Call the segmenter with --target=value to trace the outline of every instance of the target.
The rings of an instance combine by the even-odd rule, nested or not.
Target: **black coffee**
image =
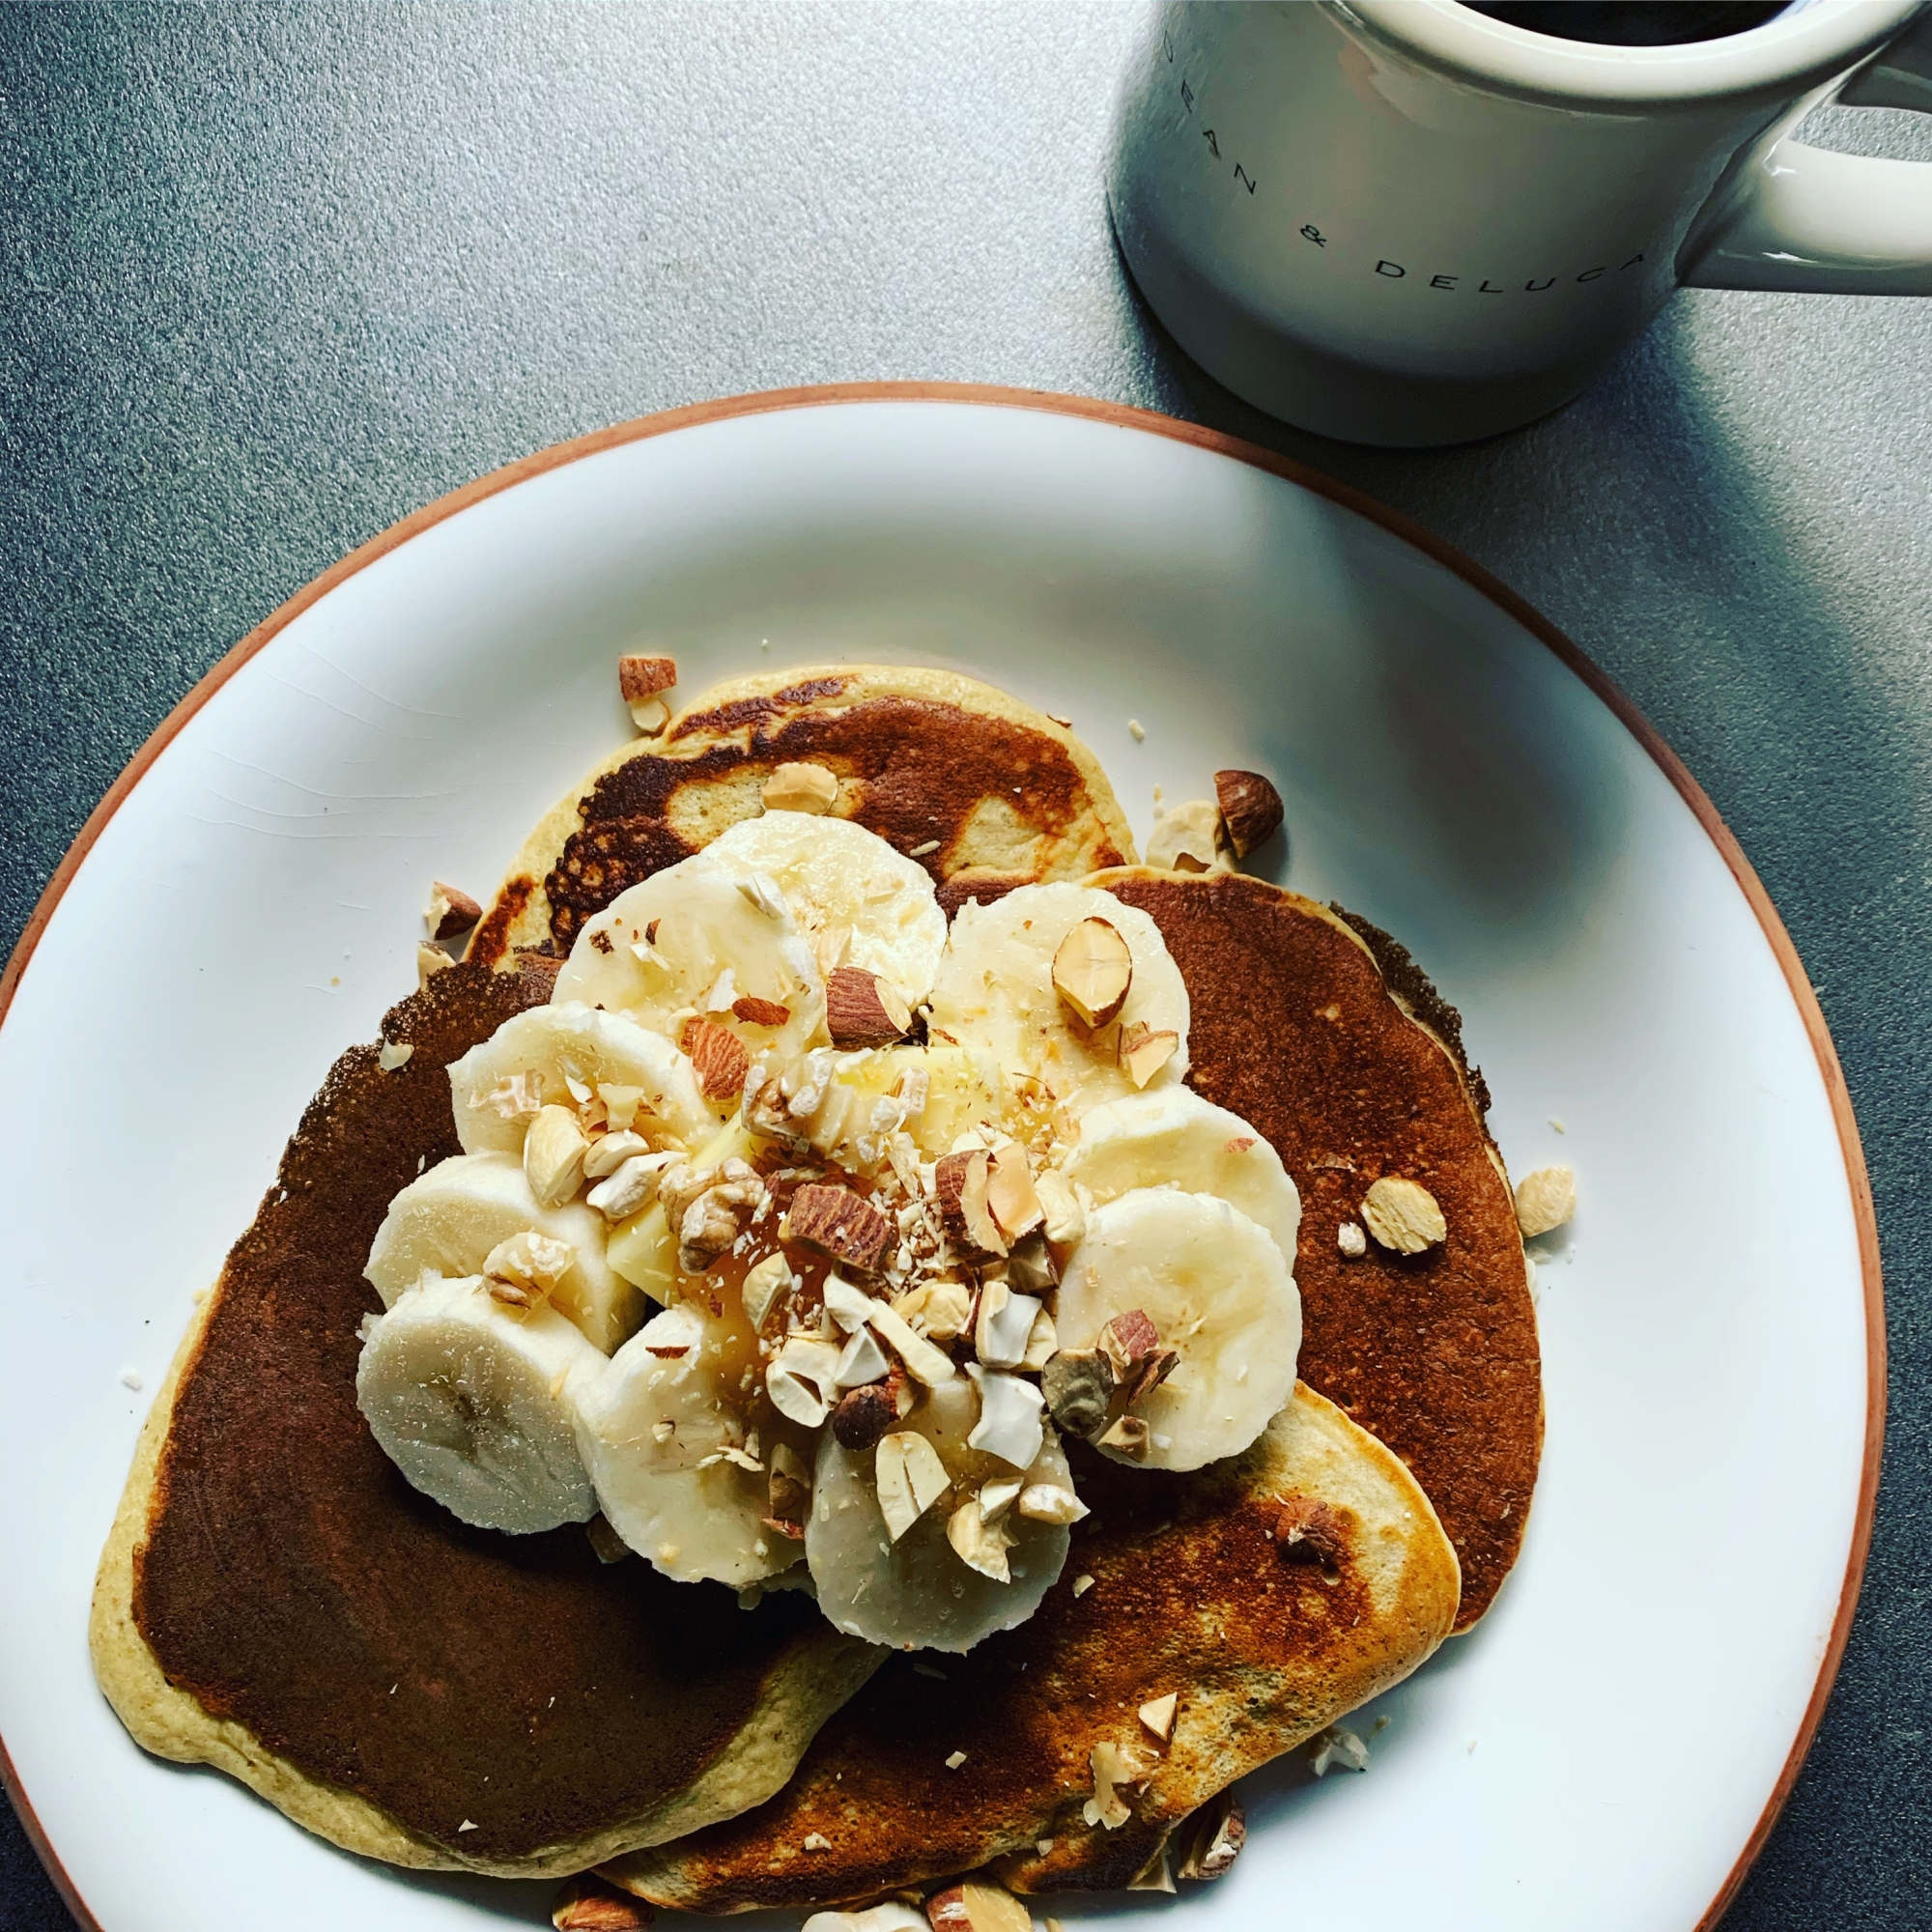
[[[1741,0],[1705,4],[1705,0],[1528,0],[1528,4],[1485,4],[1485,0],[1463,0],[1474,11],[1548,37],[1600,44],[1657,45],[1701,42],[1744,33],[1764,24],[1785,11],[1788,0],[1770,0],[1770,4],[1741,4]]]

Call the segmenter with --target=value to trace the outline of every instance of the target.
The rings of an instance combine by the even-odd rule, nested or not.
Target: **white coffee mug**
[[[1613,352],[1641,332],[1677,287],[1932,295],[1932,165],[1850,157],[1792,141],[1787,130],[1824,99],[1932,110],[1932,18],[1916,0],[1804,0],[1765,25],[1721,39],[1658,46],[1596,45],[1533,32],[1446,0],[1289,0],[1288,4],[1158,6],[1123,87],[1109,193],[1118,238],[1141,292],[1182,347],[1223,384],[1271,414],[1334,438],[1405,447],[1462,441],[1527,423],[1572,398]]]

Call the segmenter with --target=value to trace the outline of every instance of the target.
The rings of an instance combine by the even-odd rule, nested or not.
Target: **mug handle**
[[[1678,277],[1687,286],[1718,289],[1881,295],[1932,295],[1932,164],[1852,156],[1780,137],[1749,159],[1731,188],[1728,207],[1694,242]],[[1926,13],[1835,96],[1845,104],[1900,107],[1932,114],[1932,13]]]

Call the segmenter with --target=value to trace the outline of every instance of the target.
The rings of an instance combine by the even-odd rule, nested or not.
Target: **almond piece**
[[[432,938],[438,941],[449,940],[471,929],[482,919],[482,908],[475,899],[459,889],[437,880],[433,885],[429,905],[424,913],[425,924]]]
[[[1271,1530],[1281,1558],[1292,1563],[1320,1564],[1325,1569],[1338,1568],[1348,1554],[1346,1523],[1340,1514],[1327,1504],[1303,1496],[1281,1501]]]
[[[523,1167],[533,1196],[541,1207],[557,1208],[572,1200],[582,1183],[584,1158],[590,1145],[572,1109],[553,1103],[540,1109],[527,1130],[523,1151]]]
[[[1178,1713],[1178,1693],[1171,1692],[1142,1704],[1139,1708],[1138,1715],[1141,1722],[1152,1735],[1164,1744],[1171,1740]]]
[[[915,1431],[885,1435],[877,1445],[874,1466],[878,1502],[892,1541],[896,1543],[950,1487],[950,1479],[931,1442]]]
[[[934,1188],[943,1227],[955,1253],[963,1260],[980,1262],[1008,1254],[1008,1244],[991,1213],[988,1200],[991,1172],[990,1157],[984,1150],[971,1150],[946,1155],[935,1164]]]
[[[1233,869],[1232,861],[1220,847],[1221,815],[1216,805],[1207,800],[1194,800],[1165,810],[1156,821],[1149,840],[1145,864],[1195,874]]]
[[[692,1061],[705,1098],[715,1101],[734,1099],[740,1096],[751,1062],[749,1051],[735,1034],[714,1021],[696,1015],[686,1020],[677,1042]]]
[[[1016,1145],[1002,1149],[991,1156],[985,1204],[1009,1248],[1038,1228],[1045,1219],[1024,1150]]]
[[[1213,774],[1220,814],[1226,828],[1227,839],[1236,858],[1244,858],[1283,824],[1284,808],[1280,793],[1268,780],[1256,772],[1224,769]]]
[[[1192,1881],[1211,1881],[1220,1878],[1236,1861],[1245,1841],[1245,1814],[1240,1799],[1231,1790],[1223,1791],[1187,1817],[1176,1833],[1180,1854],[1177,1875]]]
[[[1369,1233],[1381,1246],[1403,1254],[1419,1254],[1446,1239],[1446,1220],[1435,1197],[1419,1183],[1403,1177],[1384,1176],[1368,1187],[1360,1211]]]
[[[1026,1904],[1002,1888],[970,1881],[939,1891],[926,1901],[926,1915],[933,1932],[1032,1932],[1032,1919]]]
[[[823,1252],[839,1263],[862,1271],[875,1270],[896,1241],[895,1223],[867,1200],[848,1188],[834,1184],[813,1183],[799,1187],[793,1195],[787,1218],[788,1237]]]
[[[1090,1766],[1094,1780],[1094,1796],[1083,1808],[1083,1817],[1089,1825],[1098,1824],[1111,1831],[1128,1822],[1133,1815],[1128,1805],[1119,1797],[1117,1787],[1133,1785],[1141,1780],[1140,1768],[1111,1742],[1104,1741],[1093,1747],[1090,1755]]]
[[[838,782],[837,775],[825,766],[810,762],[784,762],[778,765],[762,786],[762,803],[766,810],[787,810],[818,815],[826,814],[838,798]]]
[[[426,986],[432,977],[455,964],[450,954],[440,947],[426,942],[418,942],[416,952],[419,991]]]
[[[826,1019],[833,1045],[844,1051],[890,1045],[904,1037],[912,1022],[909,1009],[894,987],[878,976],[856,967],[836,967],[826,979]]]
[[[802,1459],[789,1444],[780,1443],[773,1449],[768,1479],[768,1515],[763,1520],[778,1533],[793,1541],[803,1541],[803,1526],[809,1517],[810,1498],[810,1476]]]
[[[1102,1326],[1096,1339],[1098,1348],[1110,1360],[1118,1382],[1127,1382],[1140,1363],[1159,1349],[1160,1339],[1156,1326],[1143,1310],[1135,1309],[1113,1317]]]
[[[1529,1173],[1517,1186],[1514,1197],[1516,1214],[1520,1232],[1526,1237],[1533,1237],[1552,1231],[1570,1221],[1576,1209],[1575,1172],[1567,1166],[1548,1166]]]
[[[1179,1049],[1179,1034],[1172,1030],[1153,1030],[1144,1022],[1137,1022],[1122,1031],[1117,1050],[1119,1065],[1129,1073],[1137,1090],[1143,1089]]]
[[[735,998],[729,1009],[735,1018],[747,1024],[772,1028],[783,1026],[791,1018],[790,1009],[781,1003],[753,996],[746,995]]]
[[[892,1308],[917,1331],[937,1343],[954,1340],[966,1330],[973,1312],[973,1298],[969,1291],[960,1283],[942,1281],[923,1285],[895,1299]]]
[[[1023,1485],[1014,1505],[1019,1515],[1030,1520],[1069,1526],[1092,1513],[1071,1489],[1062,1484],[1042,1482]]]
[[[533,1004],[547,1004],[552,1000],[557,976],[564,962],[562,958],[531,949],[519,947],[513,950],[519,973]]]
[[[655,1921],[656,1909],[644,1900],[619,1890],[592,1873],[584,1873],[566,1881],[558,1892],[552,1914],[552,1922],[558,1932],[640,1932]]]
[[[1132,956],[1125,940],[1108,921],[1091,917],[1076,923],[1062,942],[1052,962],[1051,977],[1054,988],[1082,1024],[1091,1029],[1108,1025],[1121,1014],[1132,983]]]
[[[952,1513],[947,1525],[947,1540],[959,1559],[976,1572],[1003,1584],[1011,1581],[1007,1552],[1012,1547],[1013,1537],[1002,1522],[988,1522],[980,1499],[972,1496]]]
[[[668,722],[669,706],[662,695],[675,687],[677,680],[676,661],[668,657],[629,654],[619,657],[619,692],[639,730],[655,734]]]
[[[1149,1444],[1150,1429],[1145,1419],[1129,1415],[1122,1415],[1098,1438],[1098,1446],[1116,1450],[1131,1458],[1138,1460],[1145,1457]]]
[[[510,1286],[526,1293],[526,1307],[549,1296],[575,1264],[575,1248],[568,1242],[549,1237],[532,1231],[525,1231],[507,1237],[491,1250],[484,1263],[483,1273],[494,1293],[498,1287]]]

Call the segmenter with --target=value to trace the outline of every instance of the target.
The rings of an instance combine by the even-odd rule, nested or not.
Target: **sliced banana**
[[[874,1173],[886,1156],[886,1136],[903,1130],[922,1156],[930,1160],[951,1151],[961,1133],[982,1126],[1004,1129],[1011,1118],[1012,1102],[996,1059],[981,1050],[906,1045],[840,1053],[829,1048],[816,1049],[782,1078],[786,1094],[785,1128],[809,1141],[821,1155],[863,1173]]]
[[[1138,1187],[1167,1186],[1224,1199],[1269,1233],[1293,1270],[1300,1214],[1299,1192],[1271,1144],[1238,1115],[1207,1101],[1191,1090],[1171,1084],[1107,1102],[1089,1111],[1078,1122],[1078,1141],[1059,1170],[1067,1180],[1083,1185],[1102,1204]]]
[[[480,1277],[426,1280],[397,1300],[369,1329],[356,1369],[356,1399],[378,1442],[412,1485],[473,1525],[514,1533],[532,1533],[590,1519],[598,1505],[576,1443],[577,1404],[606,1371],[606,1360],[570,1321],[548,1307],[515,1314],[493,1299]]]
[[[517,1154],[492,1151],[451,1157],[427,1172],[396,1194],[372,1245],[364,1274],[390,1307],[427,1271],[452,1277],[478,1274],[497,1243],[528,1230],[570,1244],[575,1260],[553,1293],[553,1302],[606,1354],[623,1343],[643,1319],[644,1301],[637,1288],[608,1265],[603,1217],[580,1201],[549,1208],[538,1206]]]
[[[911,1006],[922,1004],[930,989],[947,938],[947,922],[928,872],[873,833],[847,819],[782,810],[770,810],[730,827],[704,848],[704,855],[740,879],[762,874],[776,883],[813,951],[822,976],[842,965],[860,968],[888,980]]]
[[[989,905],[969,903],[956,914],[932,992],[928,1032],[934,1042],[984,1049],[1005,1068],[1025,1070],[1045,1084],[1056,1102],[1072,1114],[1138,1091],[1133,1076],[1118,1063],[1119,1034],[1142,1027],[1178,1036],[1178,1046],[1147,1082],[1151,1092],[1179,1084],[1187,1069],[1188,997],[1180,976],[1151,917],[1102,891],[1071,884],[1023,886]],[[1117,1021],[1091,1034],[1073,1019],[1051,980],[1053,961],[1061,943],[1077,923],[1089,918],[1104,920],[1120,933],[1132,955],[1132,980]]]
[[[1104,1449],[1114,1460],[1182,1471],[1241,1452],[1255,1440],[1293,1394],[1301,1331],[1299,1293],[1279,1246],[1264,1229],[1222,1199],[1162,1187],[1135,1189],[1094,1210],[1060,1286],[1056,1314],[1060,1348],[1072,1351],[1094,1349],[1107,1321],[1139,1309],[1152,1321],[1162,1348],[1177,1351],[1180,1360],[1161,1384],[1132,1406],[1149,1427],[1145,1452],[1137,1457]]]
[[[735,1032],[754,1059],[769,1052],[783,1063],[796,1058],[824,1034],[824,983],[812,954],[777,886],[761,875],[739,877],[701,852],[625,891],[584,925],[555,981],[554,1002],[579,1002],[625,1014],[675,1042],[689,1014],[698,1013]],[[770,1026],[732,1011],[741,1001],[785,1009],[782,1023]]]
[[[768,1462],[777,1417],[744,1386],[745,1367],[756,1359],[747,1330],[711,1317],[694,1302],[661,1311],[621,1349],[577,1405],[577,1443],[604,1514],[622,1540],[667,1577],[679,1580],[713,1580],[739,1587],[779,1574],[799,1560],[800,1547],[763,1524],[769,1510]]]
[[[581,1002],[551,1002],[515,1015],[448,1068],[458,1138],[466,1154],[497,1150],[519,1153],[537,1105],[579,1105],[606,1086],[614,1089],[636,1107],[636,1118],[648,1127],[659,1121],[685,1144],[695,1147],[715,1130],[717,1114],[702,1098],[690,1060],[665,1037],[618,1012],[601,1011]]]
[[[1066,1527],[1006,1510],[995,1524],[1009,1580],[971,1568],[949,1537],[949,1527],[960,1508],[977,1501],[984,1485],[1010,1480],[1016,1473],[1005,1461],[970,1448],[967,1439],[979,1422],[979,1398],[972,1382],[960,1376],[931,1392],[899,1430],[918,1432],[936,1449],[952,1484],[895,1539],[882,1511],[874,1480],[875,1450],[846,1451],[828,1429],[820,1437],[806,1551],[821,1610],[841,1630],[875,1643],[959,1652],[1030,1617],[1060,1574],[1069,1550]],[[1060,1442],[1050,1434],[1023,1481],[1071,1491],[1071,1479]]]

